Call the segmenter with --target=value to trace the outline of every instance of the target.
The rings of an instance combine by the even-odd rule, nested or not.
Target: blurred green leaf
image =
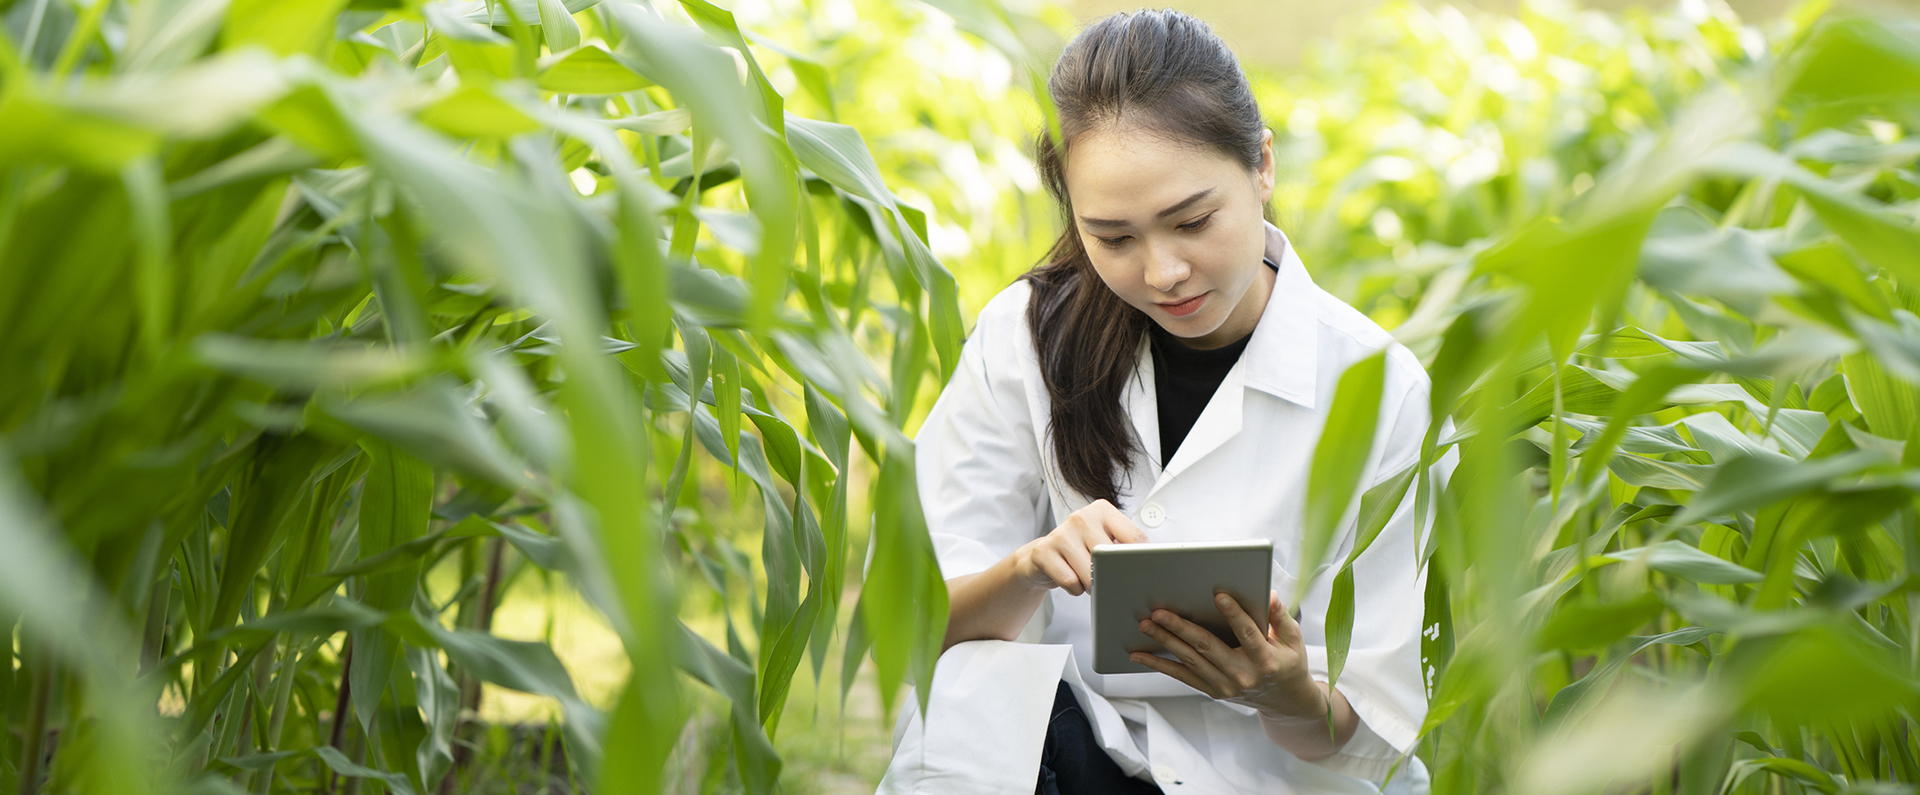
[[[1588,600],[1578,600],[1562,603],[1538,632],[1535,642],[1543,650],[1566,650],[1578,653],[1604,648],[1649,623],[1664,610],[1664,604],[1656,594],[1646,593],[1626,602],[1600,603]]]
[[[1309,478],[1300,567],[1295,576],[1302,592],[1314,577],[1347,512],[1373,449],[1385,369],[1384,350],[1351,364],[1340,378],[1325,425],[1316,444]],[[1299,602],[1299,591],[1288,598],[1289,603]]]
[[[653,84],[596,46],[588,45],[553,57],[550,63],[545,61],[537,83],[543,90],[573,94],[596,95],[617,94],[644,89]],[[557,0],[542,0],[543,14],[547,5],[554,4]],[[553,48],[556,53],[568,48]]]
[[[431,360],[410,350],[349,343],[256,340],[221,334],[207,334],[195,340],[194,351],[203,362],[227,373],[252,379],[277,387],[313,390],[324,387],[359,388],[393,383],[421,373]]]
[[[1743,457],[1715,467],[1709,480],[1675,520],[1679,524],[1690,524],[1703,518],[1754,508],[1783,499],[1843,477],[1858,474],[1868,468],[1887,462],[1874,452],[1861,450],[1803,463],[1775,458]]]
[[[486,89],[469,85],[460,88],[423,109],[419,115],[419,120],[430,127],[457,138],[509,137],[539,129],[538,124],[510,104],[500,99]]]
[[[547,48],[553,52],[562,52],[579,46],[581,34],[579,26],[561,0],[537,0],[537,16]]]
[[[1608,553],[1605,557],[1618,561],[1640,563],[1660,572],[1703,584],[1725,584],[1757,582],[1764,578],[1759,573],[1705,552],[1679,541],[1669,540],[1656,545]]]

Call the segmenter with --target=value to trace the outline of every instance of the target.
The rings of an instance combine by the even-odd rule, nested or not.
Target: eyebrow
[[[1183,200],[1156,213],[1155,218],[1164,218],[1179,212],[1210,196],[1216,191],[1212,187],[1195,193]],[[1131,222],[1124,220],[1102,219],[1090,218],[1082,216],[1080,220],[1082,224],[1095,227],[1123,227],[1131,225]]]

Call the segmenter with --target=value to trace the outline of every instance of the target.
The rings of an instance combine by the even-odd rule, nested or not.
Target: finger
[[[1078,576],[1070,565],[1056,553],[1049,549],[1042,551],[1034,557],[1035,566],[1052,580],[1053,587],[1059,587],[1076,596],[1082,592]]]
[[[1210,682],[1214,692],[1238,694],[1233,681],[1208,655],[1168,628],[1162,620],[1194,626],[1177,616],[1163,610],[1156,610],[1153,619],[1141,622],[1141,629],[1206,681]],[[1216,650],[1223,645],[1208,632],[1201,630],[1212,642],[1205,645]]]
[[[1241,649],[1255,666],[1263,671],[1273,668],[1276,658],[1273,639],[1259,628],[1256,621],[1229,595],[1223,592],[1216,594],[1216,604],[1241,643]]]
[[[1094,548],[1102,544],[1109,543],[1113,540],[1104,529],[1103,521],[1099,516],[1089,517],[1082,516],[1077,518],[1072,527],[1072,539],[1089,552]]]
[[[1216,699],[1225,697],[1221,693],[1186,666],[1150,653],[1142,652],[1134,652],[1128,659],[1178,680],[1192,688]]]
[[[1270,623],[1270,632],[1276,642],[1289,647],[1299,645],[1303,637],[1302,629],[1279,599],[1276,591],[1270,591],[1269,619]]]
[[[1146,534],[1130,519],[1116,509],[1110,509],[1100,514],[1102,532],[1111,540],[1121,543],[1143,543],[1148,541]]]
[[[1077,590],[1071,591],[1075,596],[1088,590],[1092,587],[1091,556],[1089,549],[1081,545],[1072,543],[1067,543],[1062,545],[1061,553],[1070,566],[1077,580]]]

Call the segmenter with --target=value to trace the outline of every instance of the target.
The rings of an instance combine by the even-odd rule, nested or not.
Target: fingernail
[[[1222,606],[1226,606],[1231,600],[1229,596],[1225,594],[1218,594],[1216,597],[1216,602]]]

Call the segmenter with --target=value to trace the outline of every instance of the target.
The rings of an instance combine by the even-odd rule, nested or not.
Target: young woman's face
[[[1262,208],[1274,190],[1271,132],[1264,132],[1262,165],[1256,172],[1217,152],[1122,126],[1083,134],[1073,144],[1064,175],[1079,235],[1097,274],[1120,297],[1192,347],[1213,349],[1250,334],[1262,313],[1273,282],[1271,270],[1262,265],[1265,238]]]

